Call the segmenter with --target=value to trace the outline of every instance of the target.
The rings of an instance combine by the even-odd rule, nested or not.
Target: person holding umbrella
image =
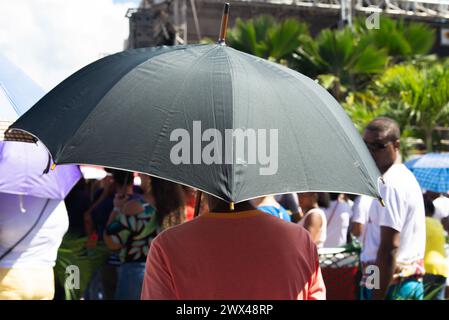
[[[278,298],[322,298],[324,291],[320,278],[316,248],[305,230],[266,214],[262,215],[246,202],[250,199],[275,194],[335,190],[348,193],[364,194],[380,199],[378,188],[379,171],[351,120],[335,99],[322,87],[311,79],[281,65],[226,47],[225,40],[229,4],[225,4],[219,42],[212,45],[188,45],[130,50],[108,56],[87,66],[62,82],[5,131],[5,138],[12,139],[18,135],[26,142],[42,141],[51,155],[52,169],[61,164],[82,163],[140,172],[191,187],[212,196],[209,200],[210,214],[203,214],[190,222],[168,229],[153,242],[148,258],[150,269],[143,296],[155,298],[165,297],[204,296],[198,291],[183,291],[186,287],[177,281],[197,279],[210,296],[250,298],[259,296]],[[184,266],[181,276],[167,273],[167,252],[173,253],[179,270]],[[167,290],[171,276],[181,287],[177,292]],[[229,270],[235,270],[237,277],[229,278]],[[191,240],[186,238],[199,229]],[[178,255],[183,249],[190,254]],[[212,259],[206,264],[205,256]],[[199,205],[202,197],[196,197]],[[284,249],[279,251],[280,241]],[[212,282],[208,288],[206,280]]]
[[[236,204],[232,212],[228,203],[208,194],[207,198],[211,212],[202,215],[191,221],[162,232],[152,241],[148,257],[141,297],[143,299],[299,299],[309,300],[325,299],[325,288],[320,269],[316,247],[307,231],[299,225],[287,222],[274,216],[258,210],[248,201]]]

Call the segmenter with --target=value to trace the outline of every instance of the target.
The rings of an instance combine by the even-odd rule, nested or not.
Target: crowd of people
[[[196,189],[146,175],[107,169],[109,175],[101,181],[80,181],[65,200],[70,221],[69,232],[87,238],[85,247],[94,248],[102,241],[110,251],[107,262],[96,271],[84,293],[84,299],[326,299],[326,288],[319,262],[320,250],[347,246],[357,240],[361,245],[361,266],[360,299],[423,299],[426,294],[431,294],[433,299],[444,299],[449,267],[446,252],[446,233],[449,229],[449,199],[447,195],[422,190],[412,173],[400,161],[400,130],[396,122],[388,118],[377,118],[366,127],[363,138],[382,176],[379,183],[381,199],[337,193],[305,192],[262,197],[235,204],[234,209],[226,202],[209,195],[196,199]],[[21,275],[10,275],[15,266],[2,258],[0,265],[0,298],[22,297],[11,292],[21,291]],[[15,247],[12,257],[23,256],[37,249],[24,246]],[[63,238],[60,231],[60,239],[53,241],[50,259],[56,259],[56,251]],[[13,230],[16,226],[2,219],[0,214],[0,227],[4,230]],[[196,203],[199,209],[198,216],[194,217]],[[48,281],[45,285],[54,286],[53,281]],[[47,237],[41,232],[35,236]],[[42,297],[51,297],[51,291]]]

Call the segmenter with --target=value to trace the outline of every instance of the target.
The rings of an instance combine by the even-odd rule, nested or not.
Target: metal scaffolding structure
[[[352,7],[357,11],[366,12],[381,12],[392,15],[417,16],[427,18],[434,18],[449,19],[449,0],[241,0],[238,2],[245,2],[264,3],[289,5],[313,8],[339,10],[347,10]],[[211,1],[223,2],[219,0],[213,0]]]
[[[134,48],[148,46],[179,44],[184,44],[188,42],[187,35],[188,27],[193,41],[200,41],[202,33],[197,12],[197,5],[201,7],[207,4],[221,8],[224,0],[142,0],[138,9],[129,9],[127,16],[130,20],[130,36],[125,47]],[[333,12],[340,16],[340,26],[352,24],[353,16],[359,13],[371,14],[375,12],[392,16],[400,16],[412,19],[435,21],[449,23],[449,0],[233,0],[234,5],[259,7],[264,6],[280,5],[287,10],[289,6],[299,9],[312,10],[319,12]],[[186,25],[189,17],[189,26]]]

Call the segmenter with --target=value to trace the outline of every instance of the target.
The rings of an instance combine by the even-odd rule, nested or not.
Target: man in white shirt
[[[362,280],[362,298],[369,299],[423,299],[423,293],[422,276],[424,272],[423,261],[425,246],[425,213],[422,194],[419,185],[414,176],[404,165],[399,163],[400,133],[399,127],[394,120],[382,117],[374,120],[366,127],[363,138],[375,161],[382,175],[382,179],[384,183],[380,183],[380,192],[385,204],[384,208],[377,200],[373,200],[369,206],[364,227],[363,246],[361,258],[364,272],[364,276]],[[373,289],[366,280],[371,276],[377,276],[379,280]],[[371,264],[378,267],[377,272],[372,267],[368,268]]]

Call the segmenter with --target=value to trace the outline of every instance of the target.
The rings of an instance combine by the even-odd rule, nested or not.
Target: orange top
[[[152,242],[148,256],[141,298],[146,299],[309,299],[325,299],[325,288],[319,267],[317,250],[307,231],[302,227],[257,210],[233,213],[208,213],[200,216],[191,221],[168,229],[157,236]]]

